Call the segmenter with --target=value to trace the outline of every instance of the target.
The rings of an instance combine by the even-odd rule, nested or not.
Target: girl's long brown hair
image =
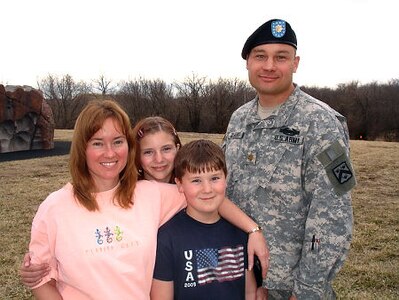
[[[120,183],[116,191],[114,201],[123,208],[130,208],[133,204],[133,195],[137,180],[137,170],[135,164],[135,140],[132,134],[131,124],[128,116],[122,108],[115,102],[111,100],[103,100],[99,101],[95,100],[90,102],[82,111],[76,121],[72,141],[70,152],[69,168],[72,180],[74,194],[78,202],[90,211],[94,211],[99,210],[98,204],[95,198],[95,184],[89,172],[86,160],[86,151],[87,143],[96,132],[101,129],[106,119],[111,118],[120,126],[122,132],[125,136],[127,141],[129,150],[126,165],[119,175]]]

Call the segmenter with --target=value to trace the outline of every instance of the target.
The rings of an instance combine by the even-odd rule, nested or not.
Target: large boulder
[[[42,92],[29,86],[12,86],[10,85],[4,86],[0,84],[0,153],[26,150],[43,149],[54,149],[54,131],[55,125],[52,111],[48,103],[44,100]]]

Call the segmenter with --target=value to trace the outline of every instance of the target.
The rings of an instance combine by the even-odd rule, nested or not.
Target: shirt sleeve
[[[177,186],[174,184],[156,183],[159,188],[161,196],[161,209],[160,222],[159,226],[163,225],[167,221],[187,205],[186,199],[183,193],[179,193]]]
[[[156,258],[153,278],[164,281],[174,281],[174,267],[175,265],[173,261],[173,254],[171,242],[171,239],[167,232],[161,229],[158,233],[157,242]]]
[[[58,280],[57,264],[54,253],[55,253],[55,237],[53,233],[55,225],[51,223],[51,214],[48,201],[44,201],[40,206],[34,218],[32,225],[31,234],[31,238],[29,246],[29,251],[31,258],[31,264],[49,263],[51,269],[49,274],[42,279],[40,283],[33,288],[33,289],[38,287],[46,283],[52,279]]]
[[[305,196],[310,206],[305,228],[301,259],[294,275],[294,294],[299,299],[321,299],[332,293],[331,282],[343,264],[348,254],[352,237],[353,216],[350,192],[355,183],[355,179],[349,158],[349,150],[343,140],[336,139],[328,142],[324,141],[315,141],[313,149],[305,169],[304,182]]]

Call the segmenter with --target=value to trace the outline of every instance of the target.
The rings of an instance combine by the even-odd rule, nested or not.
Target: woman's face
[[[178,148],[174,143],[174,139],[172,135],[163,131],[161,131],[154,133],[145,135],[139,142],[140,144],[140,161],[144,174],[144,178],[148,180],[155,180],[159,182],[169,182],[174,168],[174,161]]]
[[[111,118],[105,119],[105,121],[101,129],[96,132],[87,143],[86,152],[86,162],[90,173],[96,186],[96,191],[99,192],[109,190],[116,186],[119,181],[119,175],[126,166],[129,148],[126,138],[117,122]]]

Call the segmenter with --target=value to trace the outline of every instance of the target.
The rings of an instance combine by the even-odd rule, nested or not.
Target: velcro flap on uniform
[[[322,164],[325,167],[331,164],[332,163],[341,156],[347,154],[345,154],[345,150],[338,141],[336,141],[321,153],[317,156],[319,160]]]

